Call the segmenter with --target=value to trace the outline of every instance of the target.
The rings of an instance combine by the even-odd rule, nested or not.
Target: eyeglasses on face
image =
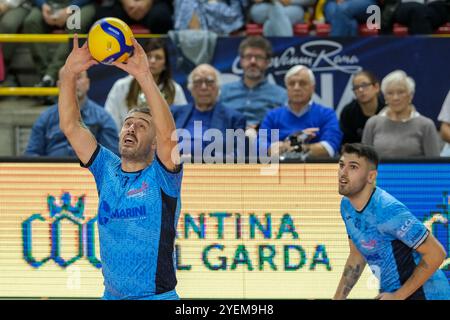
[[[246,55],[242,55],[241,58],[242,60],[251,61],[254,57],[255,61],[260,62],[268,60],[266,59],[268,58],[262,55],[244,54]]]
[[[291,88],[293,88],[297,85],[302,88],[306,87],[310,85],[311,85],[311,83],[307,81],[301,80],[290,80],[287,82],[287,86]]]
[[[213,78],[207,77],[209,78],[197,78],[193,80],[193,86],[198,88],[202,86],[204,83],[207,87],[211,87],[215,85],[216,84],[216,80]]]
[[[362,83],[362,84],[354,86],[353,86],[352,90],[355,91],[355,92],[360,90],[360,89],[364,90],[368,88],[370,86],[374,84],[372,83]]]

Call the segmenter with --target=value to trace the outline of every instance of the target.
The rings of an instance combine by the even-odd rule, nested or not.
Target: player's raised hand
[[[125,71],[137,79],[138,81],[147,77],[152,77],[149,66],[148,58],[146,53],[142,46],[140,45],[134,37],[131,38],[133,44],[134,50],[134,54],[124,62],[119,62],[115,61],[111,64]]]
[[[98,63],[91,55],[89,51],[87,41],[86,41],[82,47],[79,47],[78,35],[74,33],[73,44],[73,48],[66,60],[64,67],[65,71],[74,74],[78,74],[88,69],[92,66],[98,64]]]

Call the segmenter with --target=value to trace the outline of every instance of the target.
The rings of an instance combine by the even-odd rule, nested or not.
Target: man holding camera
[[[310,69],[302,65],[298,65],[291,68],[285,75],[285,84],[287,88],[288,100],[288,105],[274,109],[267,114],[262,123],[260,129],[264,129],[268,130],[268,139],[271,136],[270,131],[273,129],[279,129],[279,141],[272,141],[268,140],[267,146],[271,154],[277,154],[281,155],[290,154],[302,154],[304,158],[305,156],[322,157],[334,157],[339,151],[343,135],[339,127],[338,119],[333,109],[325,107],[311,100],[315,89],[315,79],[314,75]]]

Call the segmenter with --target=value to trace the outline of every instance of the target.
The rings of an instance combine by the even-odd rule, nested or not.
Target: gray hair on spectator
[[[221,83],[220,76],[221,76],[220,72],[214,67],[212,65],[206,64],[200,64],[192,70],[188,76],[187,83],[187,88],[191,91],[192,91],[193,85],[193,77],[194,73],[199,67],[203,66],[207,66],[211,68],[214,72],[216,76],[216,84],[220,89]]]
[[[415,81],[404,72],[405,71],[399,70],[395,70],[384,77],[381,83],[381,91],[385,94],[386,94],[386,90],[389,85],[394,84],[403,83],[406,87],[409,93],[409,94],[413,95],[415,92]]]
[[[287,84],[287,82],[290,77],[299,72],[303,70],[306,70],[312,84],[315,85],[315,77],[311,69],[303,65],[297,65],[290,68],[285,75],[284,80],[286,86]]]

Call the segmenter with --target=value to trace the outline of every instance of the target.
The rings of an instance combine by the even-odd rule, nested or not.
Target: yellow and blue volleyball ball
[[[88,47],[91,54],[94,59],[103,64],[110,64],[115,61],[122,62],[126,61],[133,54],[133,46],[131,38],[132,38],[133,34],[129,26],[119,18],[108,17],[99,20],[92,26],[88,34]]]

